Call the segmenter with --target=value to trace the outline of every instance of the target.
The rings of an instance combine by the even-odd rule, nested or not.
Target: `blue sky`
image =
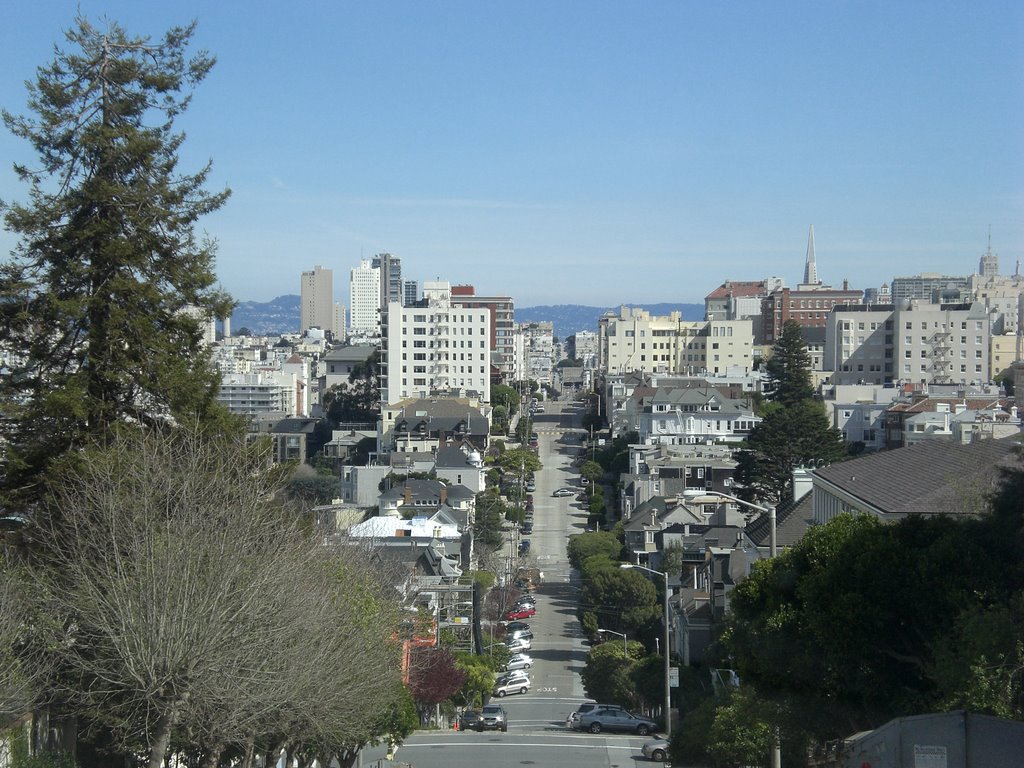
[[[1024,249],[1024,2],[1000,2],[586,2],[250,2],[35,1],[7,7],[0,30],[0,107],[25,113],[25,82],[47,61],[78,8],[93,22],[110,17],[134,34],[161,35],[169,26],[199,19],[196,43],[219,58],[179,126],[189,134],[181,158],[186,170],[213,159],[212,187],[234,191],[225,208],[202,223],[221,244],[216,267],[224,287],[240,300],[263,300],[299,290],[299,273],[318,264],[335,269],[337,299],[347,303],[347,271],[380,250],[400,256],[407,277],[475,284],[479,293],[512,295],[520,306],[567,303],[613,306],[620,303],[697,302],[722,281],[781,276],[792,286],[801,278],[809,224],[814,224],[820,278],[862,289],[925,270],[961,275],[975,270],[990,231],[1002,274],[1011,274]],[[28,146],[3,131],[0,144],[0,199],[26,199],[9,164],[34,159]],[[14,237],[0,232],[0,251],[9,253]]]

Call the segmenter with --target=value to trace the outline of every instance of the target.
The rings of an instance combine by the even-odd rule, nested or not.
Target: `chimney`
[[[440,504],[442,505],[446,504],[447,498],[447,486],[442,485],[440,491]]]
[[[412,493],[411,488],[407,485],[405,485],[404,490],[404,494],[403,503],[406,505],[412,505]]]

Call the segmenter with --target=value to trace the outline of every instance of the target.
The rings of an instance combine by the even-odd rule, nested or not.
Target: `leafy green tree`
[[[618,560],[622,547],[620,541],[611,533],[599,531],[569,536],[567,547],[567,554],[570,564],[573,568],[580,569],[584,561],[593,556],[603,555],[610,561]]]
[[[494,657],[466,652],[455,652],[456,664],[466,675],[458,696],[463,706],[480,706],[493,689],[495,674],[498,668],[498,664]]]
[[[524,480],[542,468],[542,463],[536,454],[529,450],[518,448],[505,451],[498,459],[496,463],[506,473],[514,475],[519,478]]]
[[[663,708],[665,684],[664,675],[664,655],[654,654],[643,656],[643,645],[638,642],[629,642],[629,649],[631,656],[636,659],[629,672],[636,693],[635,706],[647,709]]]
[[[912,517],[888,526],[866,516],[843,516],[812,530],[794,548],[756,568],[732,593],[733,618],[726,640],[741,678],[767,697],[785,699],[797,724],[819,738],[834,738],[846,731],[875,727],[891,718],[934,709],[944,701],[964,701],[975,673],[966,671],[998,656],[1016,658],[1016,627],[990,610],[976,611],[973,606],[997,605],[1007,597],[1005,562],[1011,562],[1013,544],[991,535],[991,521]]]
[[[806,399],[787,406],[775,403],[765,406],[762,421],[753,428],[738,455],[736,477],[741,489],[740,495],[750,500],[756,499],[776,504],[793,498],[792,475],[794,469],[807,463],[832,463],[847,458],[847,449],[838,430],[830,426],[823,407],[818,401]]]
[[[623,570],[603,555],[596,555],[584,561],[581,573],[585,582],[580,594],[579,610],[584,613],[589,612],[594,614],[600,627],[628,633],[637,633],[662,616],[656,589],[653,583],[635,570]]]
[[[730,689],[725,691],[716,703],[713,720],[708,733],[707,751],[717,765],[727,768],[740,768],[744,766],[765,764],[774,742],[772,726],[765,720],[763,708],[749,689]]]
[[[185,136],[174,132],[174,122],[188,106],[191,87],[206,77],[215,60],[205,53],[187,54],[195,25],[173,28],[159,41],[130,36],[113,22],[103,32],[79,16],[51,64],[39,68],[35,81],[28,84],[30,117],[3,112],[4,124],[39,153],[36,165],[16,163],[15,172],[29,187],[29,202],[5,205],[3,222],[20,240],[10,259],[0,266],[0,346],[18,350],[25,358],[0,384],[3,441],[7,443],[6,491],[26,503],[38,495],[38,477],[55,457],[109,437],[116,424],[226,419],[216,400],[219,381],[203,339],[202,322],[231,314],[232,300],[215,287],[213,242],[195,237],[196,221],[223,206],[229,192],[206,192],[210,164],[191,174],[178,171],[178,153]]]
[[[604,475],[604,469],[598,462],[589,460],[584,462],[580,469],[581,476],[589,483],[596,483]]]
[[[509,416],[516,414],[519,409],[520,397],[517,390],[506,385],[496,385],[491,387],[491,403],[496,406],[500,405],[505,408]]]
[[[767,360],[766,369],[770,384],[769,400],[786,406],[791,406],[814,397],[815,392],[811,382],[811,359],[802,335],[801,326],[794,320],[788,320],[783,325],[782,332],[773,349],[772,356]]]
[[[580,677],[587,696],[601,702],[615,703],[628,708],[635,708],[639,701],[635,685],[630,673],[635,662],[624,656],[622,644],[618,642],[606,642],[591,649]]]
[[[503,530],[503,524],[506,517],[507,506],[497,493],[485,492],[477,494],[476,501],[476,512],[473,524],[474,538],[478,545],[489,551],[494,551],[502,547],[505,541]]]
[[[379,376],[381,357],[380,350],[375,350],[365,361],[355,364],[349,375],[348,385],[334,385],[324,395],[323,402],[326,416],[334,426],[344,423],[375,423],[380,413],[380,393]]]

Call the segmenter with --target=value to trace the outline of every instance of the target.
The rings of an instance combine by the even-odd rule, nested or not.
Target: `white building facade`
[[[371,261],[365,259],[360,261],[360,267],[350,270],[350,315],[349,330],[354,335],[375,336],[380,334],[381,329],[380,308],[380,270],[373,267]]]
[[[941,304],[912,300],[904,306],[853,306],[835,307],[826,321],[825,365],[833,384],[882,384],[896,381],[924,384],[960,384],[983,383],[991,380],[989,317],[982,303]]]
[[[674,373],[692,375],[738,373],[750,372],[753,364],[753,323],[750,318],[731,320],[685,321],[677,311],[665,316],[652,316],[645,310],[622,307],[617,314],[608,313],[599,319],[598,342],[599,367],[608,373],[624,373],[635,371],[650,373]]]
[[[381,398],[386,405],[410,397],[429,397],[434,394],[459,392],[477,393],[482,401],[490,402],[490,311],[486,308],[471,308],[452,306],[451,285],[445,281],[428,281],[424,283],[423,299],[414,306],[404,307],[398,302],[390,303],[384,316],[382,334]]]

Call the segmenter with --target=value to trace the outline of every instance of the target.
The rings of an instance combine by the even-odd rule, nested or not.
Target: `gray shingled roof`
[[[1019,439],[988,439],[963,446],[944,440],[927,440],[915,445],[877,453],[815,470],[813,474],[860,500],[873,509],[889,515],[975,514],[979,512],[981,499],[998,485],[1001,467],[1009,466],[1024,467]]]
[[[808,493],[795,503],[791,501],[777,508],[776,513],[776,542],[779,549],[791,547],[802,538],[810,526],[813,515],[812,502],[812,494]],[[770,546],[770,521],[767,513],[761,513],[746,526],[747,535],[759,548],[766,549]]]

